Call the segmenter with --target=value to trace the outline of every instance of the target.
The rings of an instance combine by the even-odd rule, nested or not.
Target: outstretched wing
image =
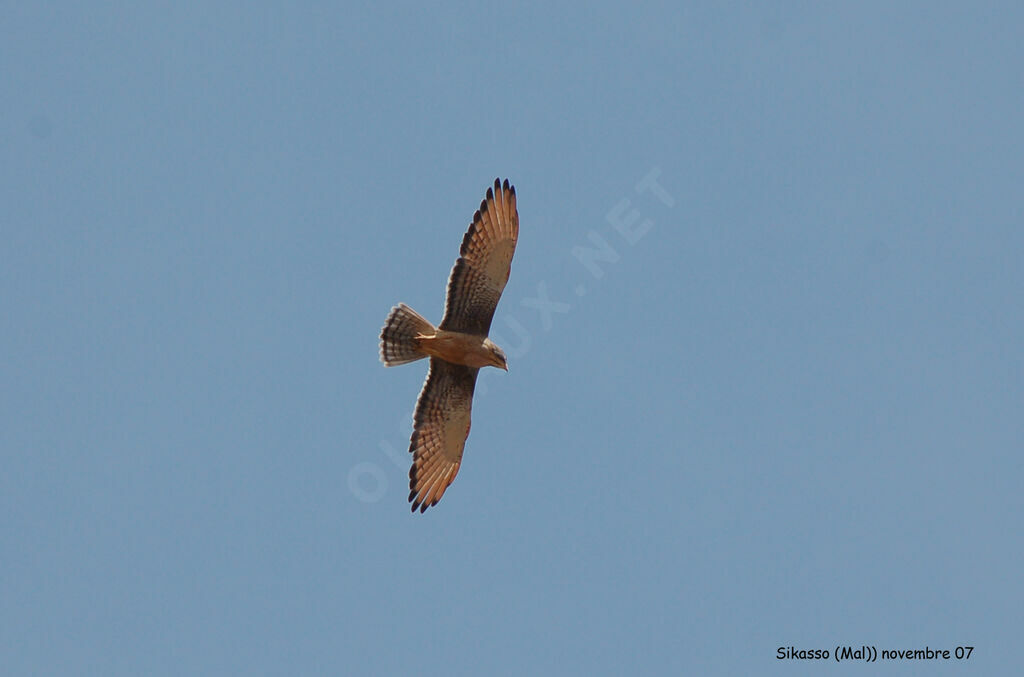
[[[440,329],[484,336],[488,334],[495,310],[510,273],[510,267],[518,237],[519,229],[515,190],[506,179],[502,186],[496,178],[493,189],[489,188],[464,237],[460,252],[449,279],[444,317],[440,325]]]
[[[458,473],[466,439],[470,430],[472,400],[478,369],[455,364],[436,358],[431,358],[427,378],[418,399],[414,415],[414,429],[409,450],[413,455],[413,463],[410,470],[410,491],[409,498],[414,512],[418,507],[421,512],[437,503]]]

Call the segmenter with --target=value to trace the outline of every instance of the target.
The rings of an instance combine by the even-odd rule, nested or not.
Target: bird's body
[[[432,357],[436,357],[445,361],[470,367],[478,367],[493,366],[507,370],[507,364],[499,349],[489,338],[465,333],[437,330],[432,336],[419,335],[417,340],[423,352]]]
[[[464,238],[460,253],[449,278],[444,317],[438,328],[403,303],[393,308],[381,332],[380,357],[385,366],[394,366],[430,357],[430,369],[416,405],[410,451],[414,456],[410,471],[410,500],[413,511],[435,505],[457,474],[471,423],[472,398],[479,367],[493,366],[507,370],[506,354],[487,337],[496,306],[509,276],[511,263],[518,237],[518,218],[515,190],[506,179],[503,185],[496,179],[493,190],[489,189]]]

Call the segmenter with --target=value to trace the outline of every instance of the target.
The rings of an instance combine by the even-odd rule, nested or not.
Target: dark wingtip
[[[503,189],[506,191],[510,190],[510,184],[508,179],[506,178],[503,183]]]
[[[493,189],[489,187],[486,194],[486,200],[493,200],[494,198],[494,191]]]

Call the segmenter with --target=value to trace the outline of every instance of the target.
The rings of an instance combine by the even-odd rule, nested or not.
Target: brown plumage
[[[506,179],[502,185],[496,178],[493,189],[489,188],[464,237],[458,258],[449,277],[444,316],[437,328],[406,305],[400,304],[392,309],[381,332],[380,357],[386,367],[430,357],[430,368],[414,412],[414,428],[410,445],[413,461],[410,471],[410,500],[413,511],[436,505],[458,473],[471,422],[472,397],[479,368],[485,366],[508,367],[504,353],[487,337],[496,307],[509,276],[511,263],[518,237],[518,219],[515,190]]]

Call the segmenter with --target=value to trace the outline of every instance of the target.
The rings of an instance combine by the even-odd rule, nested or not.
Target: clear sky
[[[1019,669],[1024,613],[1021,452],[1024,445],[1024,40],[1024,13],[1016,3],[698,3],[479,3],[352,6],[348,3],[9,3],[0,14],[0,653],[4,675],[671,675],[797,674],[827,669],[776,658],[778,647],[975,648],[969,659],[936,666],[890,661],[860,668],[892,674],[1008,674]],[[401,300],[439,321],[447,276],[473,211],[496,176],[516,184],[522,234],[493,334],[509,355],[510,373],[488,369],[481,378],[462,470],[438,507],[412,516],[406,501],[410,416],[427,364],[382,368],[377,335],[390,307]]]

